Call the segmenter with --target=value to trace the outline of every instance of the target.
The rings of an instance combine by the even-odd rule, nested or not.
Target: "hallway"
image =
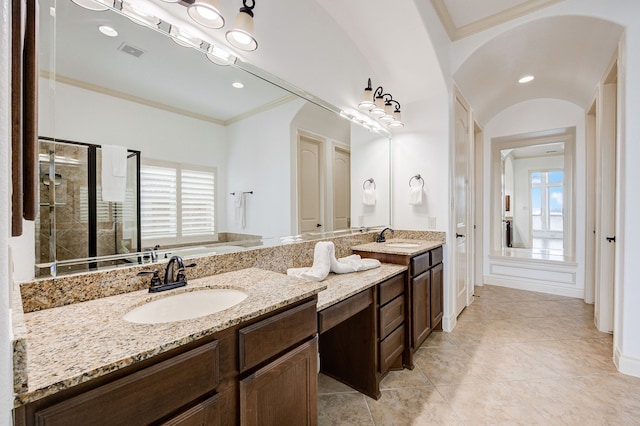
[[[593,306],[584,304],[582,300],[492,286],[476,287],[476,300],[459,316],[457,325],[452,333],[433,333],[416,354],[414,371],[391,372],[382,382],[382,399],[375,401],[323,375],[319,379],[319,425],[409,425],[550,424],[587,425],[604,424],[627,425],[640,424],[640,379],[618,374],[612,361],[612,336],[598,332],[593,324]]]

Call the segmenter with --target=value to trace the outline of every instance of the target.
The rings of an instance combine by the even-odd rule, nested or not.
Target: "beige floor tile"
[[[392,389],[409,387],[432,386],[432,384],[417,366],[412,370],[407,369],[396,371],[390,371],[383,379],[380,384],[380,389]]]
[[[504,424],[541,425],[549,423],[548,419],[532,405],[524,402],[506,386],[501,383],[476,383],[472,384],[464,384],[440,386],[436,387],[458,416],[466,425]]]
[[[377,401],[363,396],[347,386],[320,374],[319,381],[320,425],[403,425],[462,424],[471,426],[487,424],[534,425],[640,425],[640,379],[617,373],[612,361],[612,335],[598,332],[593,323],[593,307],[577,299],[492,286],[477,287],[474,302],[459,317],[452,333],[433,333],[414,355],[415,369],[389,373],[382,383],[382,397]]]
[[[341,394],[328,394],[320,395],[318,399],[318,424],[321,426],[369,426],[374,424],[369,411],[364,395],[357,393],[343,393]]]
[[[344,393],[357,393],[357,391],[350,387],[324,374],[320,373],[318,376],[318,393],[321,394]]]
[[[429,425],[463,425],[451,408],[433,386],[421,387],[387,390],[382,392],[382,397],[378,400],[366,399],[376,426]]]

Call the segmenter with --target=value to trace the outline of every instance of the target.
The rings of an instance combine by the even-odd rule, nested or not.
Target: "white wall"
[[[227,227],[230,232],[236,232],[262,235],[266,237],[275,236],[290,235],[291,173],[290,122],[305,102],[297,99],[229,126],[227,133],[229,143],[228,168],[228,191],[222,195],[229,198],[227,205]],[[235,207],[229,192],[254,191],[254,194],[246,195],[246,226],[243,230],[240,224],[235,219]],[[266,229],[270,235],[263,235]]]
[[[449,111],[450,99],[447,89],[443,85],[437,93],[433,93],[429,101],[410,105],[406,108],[408,119],[418,125],[401,132],[394,133],[391,145],[392,167],[392,201],[393,227],[400,229],[449,231],[449,211],[450,200],[449,175],[451,171],[448,159],[450,147],[450,115]],[[409,205],[409,179],[419,173],[425,181],[423,198],[424,202],[421,206]],[[429,228],[429,217],[433,217],[437,220],[434,228]],[[405,114],[403,105],[403,120]]]
[[[352,227],[367,227],[386,226],[390,224],[390,163],[389,159],[390,147],[390,142],[388,138],[372,132],[356,124],[351,125],[351,207]],[[364,188],[370,188],[372,184],[364,182],[369,179],[374,179],[376,200],[375,205],[364,205],[363,200],[363,194]]]
[[[11,346],[12,332],[10,302],[10,295],[12,283],[8,243],[8,237],[10,233],[10,172],[11,168],[10,155],[10,72],[9,57],[10,45],[9,41],[10,33],[10,23],[9,0],[1,0],[0,5],[0,424],[8,425],[12,422],[11,411],[13,404],[13,384],[12,351]]]

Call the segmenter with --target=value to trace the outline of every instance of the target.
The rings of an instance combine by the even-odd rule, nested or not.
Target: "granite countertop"
[[[407,266],[401,265],[382,263],[381,267],[360,272],[345,274],[337,274],[331,273],[322,283],[326,284],[327,288],[318,294],[318,299],[317,310],[320,311],[350,297],[387,279],[394,276],[399,273],[407,270]]]
[[[352,247],[352,250],[357,251],[373,252],[389,254],[405,255],[412,256],[420,254],[443,245],[444,241],[408,239],[394,238],[382,243],[378,243],[374,242],[355,246]]]
[[[14,364],[14,374],[20,378],[22,390],[16,392],[15,405],[25,404],[164,352],[312,296],[328,287],[325,282],[312,282],[261,269],[251,268],[208,277],[190,280],[188,286],[156,294],[143,290],[35,312],[24,314],[26,356],[22,363]],[[159,324],[134,324],[121,319],[124,314],[134,308],[152,300],[187,291],[210,288],[233,288],[245,291],[250,295],[243,302],[223,311],[195,319]]]

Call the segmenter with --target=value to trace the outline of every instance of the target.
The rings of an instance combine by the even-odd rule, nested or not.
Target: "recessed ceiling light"
[[[535,77],[531,75],[527,75],[519,79],[518,82],[522,84],[523,83],[527,83],[533,81]]]
[[[98,28],[101,33],[105,35],[110,37],[114,37],[118,36],[118,31],[113,28],[109,26],[105,25],[100,25]]]
[[[238,88],[239,89],[244,87],[244,84],[240,82],[234,82],[233,84],[232,82],[232,86],[235,88]]]

